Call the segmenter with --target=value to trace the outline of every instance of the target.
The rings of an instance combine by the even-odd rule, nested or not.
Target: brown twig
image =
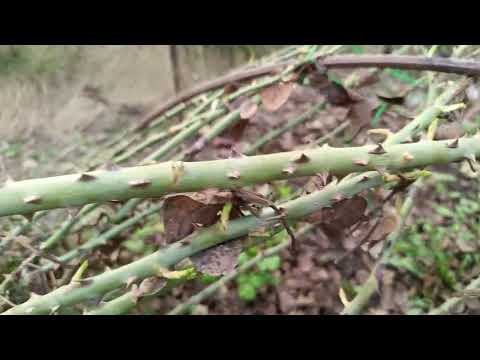
[[[480,62],[471,60],[431,57],[427,57],[407,55],[333,55],[319,60],[320,64],[328,68],[355,68],[366,67],[389,68],[412,70],[433,71],[447,73],[452,73],[472,76],[476,76],[480,75]]]
[[[389,68],[412,70],[434,71],[447,73],[451,73],[474,76],[480,75],[480,62],[470,60],[426,57],[406,55],[334,55],[326,57],[319,55],[316,61],[321,65],[327,68],[357,68],[366,67]],[[284,67],[295,64],[295,60],[281,63],[261,66],[256,68],[234,73],[203,83],[168,100],[141,119],[134,131],[139,131],[145,128],[156,118],[173,107],[194,97],[205,92],[210,91],[230,83],[248,80],[270,74]]]
[[[173,107],[181,103],[189,100],[196,96],[234,82],[243,81],[270,74],[271,73],[286,66],[290,65],[294,62],[284,62],[284,63],[264,65],[257,68],[231,74],[209,81],[203,83],[189,90],[182,92],[178,95],[168,100],[141,119],[138,125],[135,129],[135,131],[139,131],[147,127],[150,123],[152,121]]]
[[[61,261],[54,256],[48,254],[43,251],[39,250],[35,248],[30,245],[20,237],[17,237],[16,242],[22,246],[23,247],[31,251],[35,256],[35,257],[39,257],[47,259],[59,265],[67,268],[71,268],[72,266],[65,263]]]
[[[18,266],[16,270],[15,270],[11,273],[7,275],[6,274],[4,279],[0,285],[0,294],[4,293],[6,289],[8,284],[32,261],[35,259],[36,255],[35,254],[30,256],[26,259]]]

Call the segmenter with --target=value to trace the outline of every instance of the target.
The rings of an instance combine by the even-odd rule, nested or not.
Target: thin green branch
[[[13,229],[7,237],[0,242],[0,255],[2,255],[4,251],[8,248],[12,241],[18,236],[24,234],[31,229],[33,224],[37,222],[40,218],[44,217],[48,212],[46,211],[36,212],[31,220],[24,220],[23,224],[19,225]]]
[[[64,263],[68,263],[73,259],[100,246],[107,244],[107,242],[128,228],[138,223],[145,218],[160,211],[162,207],[162,204],[157,204],[119,224],[113,227],[107,231],[97,236],[90,239],[80,246],[66,253],[58,258],[58,260]],[[43,272],[46,272],[54,269],[56,265],[51,262],[42,266],[39,270]]]
[[[263,251],[234,270],[212,284],[208,286],[198,293],[191,297],[186,301],[178,305],[167,314],[170,315],[180,315],[186,313],[192,306],[197,305],[204,301],[240,274],[245,272],[257,265],[264,258],[272,256],[289,247],[291,243],[291,238],[287,237],[281,243]],[[306,225],[296,233],[297,239],[313,229],[314,225]]]
[[[476,292],[478,295],[478,291],[480,288],[480,277],[475,278],[469,285],[465,287],[462,292],[466,295],[460,296],[455,296],[449,299],[439,306],[428,313],[428,315],[446,315],[451,314],[452,310],[459,305],[463,303],[468,296],[468,291]]]
[[[395,244],[401,237],[406,221],[413,205],[413,200],[416,196],[417,192],[423,181],[423,179],[418,179],[415,184],[411,185],[412,187],[402,206],[399,216],[400,220],[395,229],[386,239],[385,249],[377,263],[372,270],[369,277],[366,281],[357,291],[355,298],[345,306],[342,315],[359,315],[368,304],[378,288],[377,278],[379,269],[385,264],[388,263],[388,259]]]
[[[391,136],[385,141],[385,145],[396,144],[411,140],[415,136],[426,129],[434,119],[444,112],[443,107],[449,103],[465,89],[470,84],[471,80],[469,79],[464,79],[454,86],[449,87],[442,95],[438,97],[434,104],[426,109],[418,116],[399,131]]]
[[[96,209],[101,205],[97,204],[91,204],[82,208],[77,215],[65,221],[57,231],[55,232],[41,244],[40,249],[43,250],[50,249],[64,239],[70,232],[75,225],[86,215],[90,213]]]
[[[218,224],[198,231],[180,241],[141,259],[124,266],[85,280],[80,284],[71,284],[57,289],[45,295],[33,298],[3,313],[4,315],[25,314],[48,314],[52,309],[56,309],[60,306],[70,306],[86,300],[96,298],[125,284],[133,277],[140,279],[163,274],[165,268],[169,268],[185,258],[224,242],[242,237],[259,228],[272,225],[279,222],[278,218],[274,217],[274,211],[270,208],[262,210],[259,217],[248,216],[230,221],[226,230]],[[324,207],[331,205],[332,199],[340,194],[346,197],[350,197],[366,189],[384,184],[383,177],[376,172],[370,172],[365,175],[344,179],[338,183],[332,183],[322,190],[281,205],[285,209],[287,220],[298,220]],[[364,176],[368,176],[368,180],[364,180]]]
[[[311,119],[313,115],[314,115],[320,111],[324,108],[326,103],[323,99],[321,102],[299,116],[289,121],[282,127],[273,130],[268,133],[252,145],[245,151],[245,155],[252,155],[256,153],[260,149],[268,143],[284,134],[295,127]]]

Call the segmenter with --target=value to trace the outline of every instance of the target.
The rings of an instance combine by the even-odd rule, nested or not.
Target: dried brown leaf
[[[292,92],[294,84],[292,83],[277,83],[261,91],[262,102],[265,108],[266,109],[271,112],[277,111],[279,109],[287,102]]]
[[[191,260],[197,270],[197,271],[213,276],[221,276],[234,270],[238,262],[238,258],[242,250],[243,240],[246,238],[240,238],[211,248],[201,252],[191,257]],[[234,219],[243,216],[238,206],[233,205],[230,214],[230,219]]]
[[[139,287],[133,285],[131,291],[135,301],[143,297],[155,295],[157,293],[165,287],[168,281],[165,279],[155,277],[151,277],[143,280]]]
[[[227,243],[219,245],[195,255],[191,257],[191,261],[199,272],[213,276],[221,276],[234,270],[237,264],[239,256],[242,250],[242,245],[241,241],[235,240]]]
[[[253,117],[256,113],[258,109],[258,105],[255,103],[249,98],[247,98],[241,105],[239,109],[240,111],[240,117],[243,119],[249,119]]]
[[[179,240],[189,235],[199,228],[215,224],[219,219],[219,213],[222,209],[224,204],[232,200],[233,196],[230,191],[222,191],[215,189],[207,189],[197,193],[189,193],[167,197],[165,201],[163,212],[165,231],[167,243],[171,243]],[[215,276],[223,274],[233,270],[237,264],[237,260],[242,248],[241,239],[227,243],[219,245],[203,251],[198,254],[194,255],[191,259],[198,271]],[[235,203],[230,213],[230,220],[243,216],[240,209]]]
[[[331,82],[328,87],[324,90],[327,97],[327,101],[332,105],[337,106],[347,106],[352,104],[353,100],[349,92],[341,85],[335,82]]]
[[[381,100],[389,104],[396,105],[403,105],[405,101],[405,97],[403,96],[393,96],[381,95],[377,94],[377,97]]]
[[[337,237],[346,229],[352,226],[362,220],[367,206],[366,200],[360,196],[356,196],[350,199],[345,199],[338,202],[330,208],[324,208],[310,215],[307,220],[311,222],[320,224],[327,234],[328,236]]]
[[[218,204],[206,205],[193,199],[189,196],[185,195],[178,195],[166,198],[163,208],[163,218],[165,229],[166,241],[168,245],[189,235],[196,230],[194,224],[200,224],[204,226],[208,226],[214,224],[218,219],[218,213],[222,208],[223,204]]]
[[[228,143],[226,147],[230,147],[232,146],[241,139],[250,121],[249,119],[241,119],[238,121],[230,127],[223,132],[221,137],[223,142]]]
[[[363,99],[351,105],[351,123],[354,132],[370,124],[373,114],[374,109],[371,103],[367,99]]]

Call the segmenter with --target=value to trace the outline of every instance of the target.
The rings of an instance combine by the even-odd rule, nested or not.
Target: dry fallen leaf
[[[242,241],[235,240],[224,244],[219,245],[195,255],[190,258],[197,271],[213,276],[221,276],[234,270],[237,264],[238,258],[242,250]]]
[[[255,115],[258,109],[258,105],[255,103],[249,98],[248,99],[244,101],[241,105],[239,109],[240,111],[240,117],[243,119],[249,119]]]
[[[365,211],[367,207],[367,202],[363,197],[355,196],[354,198],[341,200],[330,208],[324,208],[310,215],[307,219],[310,222],[319,224],[329,238],[340,240],[343,236],[344,230],[349,228],[363,219]]]
[[[157,293],[165,287],[167,283],[167,280],[155,277],[151,277],[143,280],[139,287],[134,284],[131,291],[135,302],[142,297],[155,295]]]
[[[373,116],[374,109],[367,99],[363,99],[351,105],[351,124],[354,132],[366,126],[369,126]]]
[[[177,241],[191,234],[195,229],[194,224],[200,224],[204,226],[208,226],[213,224],[217,221],[218,217],[217,213],[221,210],[222,206],[221,204],[216,204],[206,205],[193,199],[189,196],[185,195],[177,195],[166,198],[163,208],[163,218],[165,229],[166,240],[167,244]]]
[[[356,196],[350,199],[345,199],[340,201],[329,208],[324,208],[311,214],[308,218],[308,220],[315,223],[328,224],[343,228],[347,228],[355,224],[363,218],[363,215],[367,207],[367,201],[362,197]]]
[[[277,83],[261,91],[262,102],[265,108],[266,109],[271,112],[277,111],[279,109],[287,102],[292,92],[294,85],[293,83]]]
[[[331,105],[338,106],[347,106],[352,104],[353,100],[348,91],[341,85],[335,82],[331,82],[329,86],[325,89],[326,97],[327,95],[327,100]]]
[[[194,232],[196,228],[200,227],[213,225],[219,221],[219,213],[222,209],[225,203],[229,202],[233,196],[231,192],[214,189],[208,189],[201,192],[177,195],[169,197],[165,200],[164,210],[164,223],[167,243],[178,241]],[[191,260],[198,271],[214,276],[221,275],[233,270],[237,264],[238,257],[242,249],[242,242],[240,239],[221,244],[203,251],[191,257]],[[234,204],[230,212],[230,219],[234,219],[242,216],[240,208]]]

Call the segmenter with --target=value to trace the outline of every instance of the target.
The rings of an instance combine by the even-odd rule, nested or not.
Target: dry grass
[[[34,136],[44,137],[56,142],[64,143],[87,123],[95,123],[94,131],[111,128],[120,125],[115,111],[82,96],[81,91],[85,85],[100,86],[108,99],[115,103],[137,103],[169,96],[173,93],[173,83],[170,76],[171,66],[167,46],[100,45],[84,46],[73,45],[67,46],[50,46],[27,45],[18,47],[21,54],[26,53],[26,61],[21,60],[10,72],[0,74],[0,136],[5,140],[25,139]]]

